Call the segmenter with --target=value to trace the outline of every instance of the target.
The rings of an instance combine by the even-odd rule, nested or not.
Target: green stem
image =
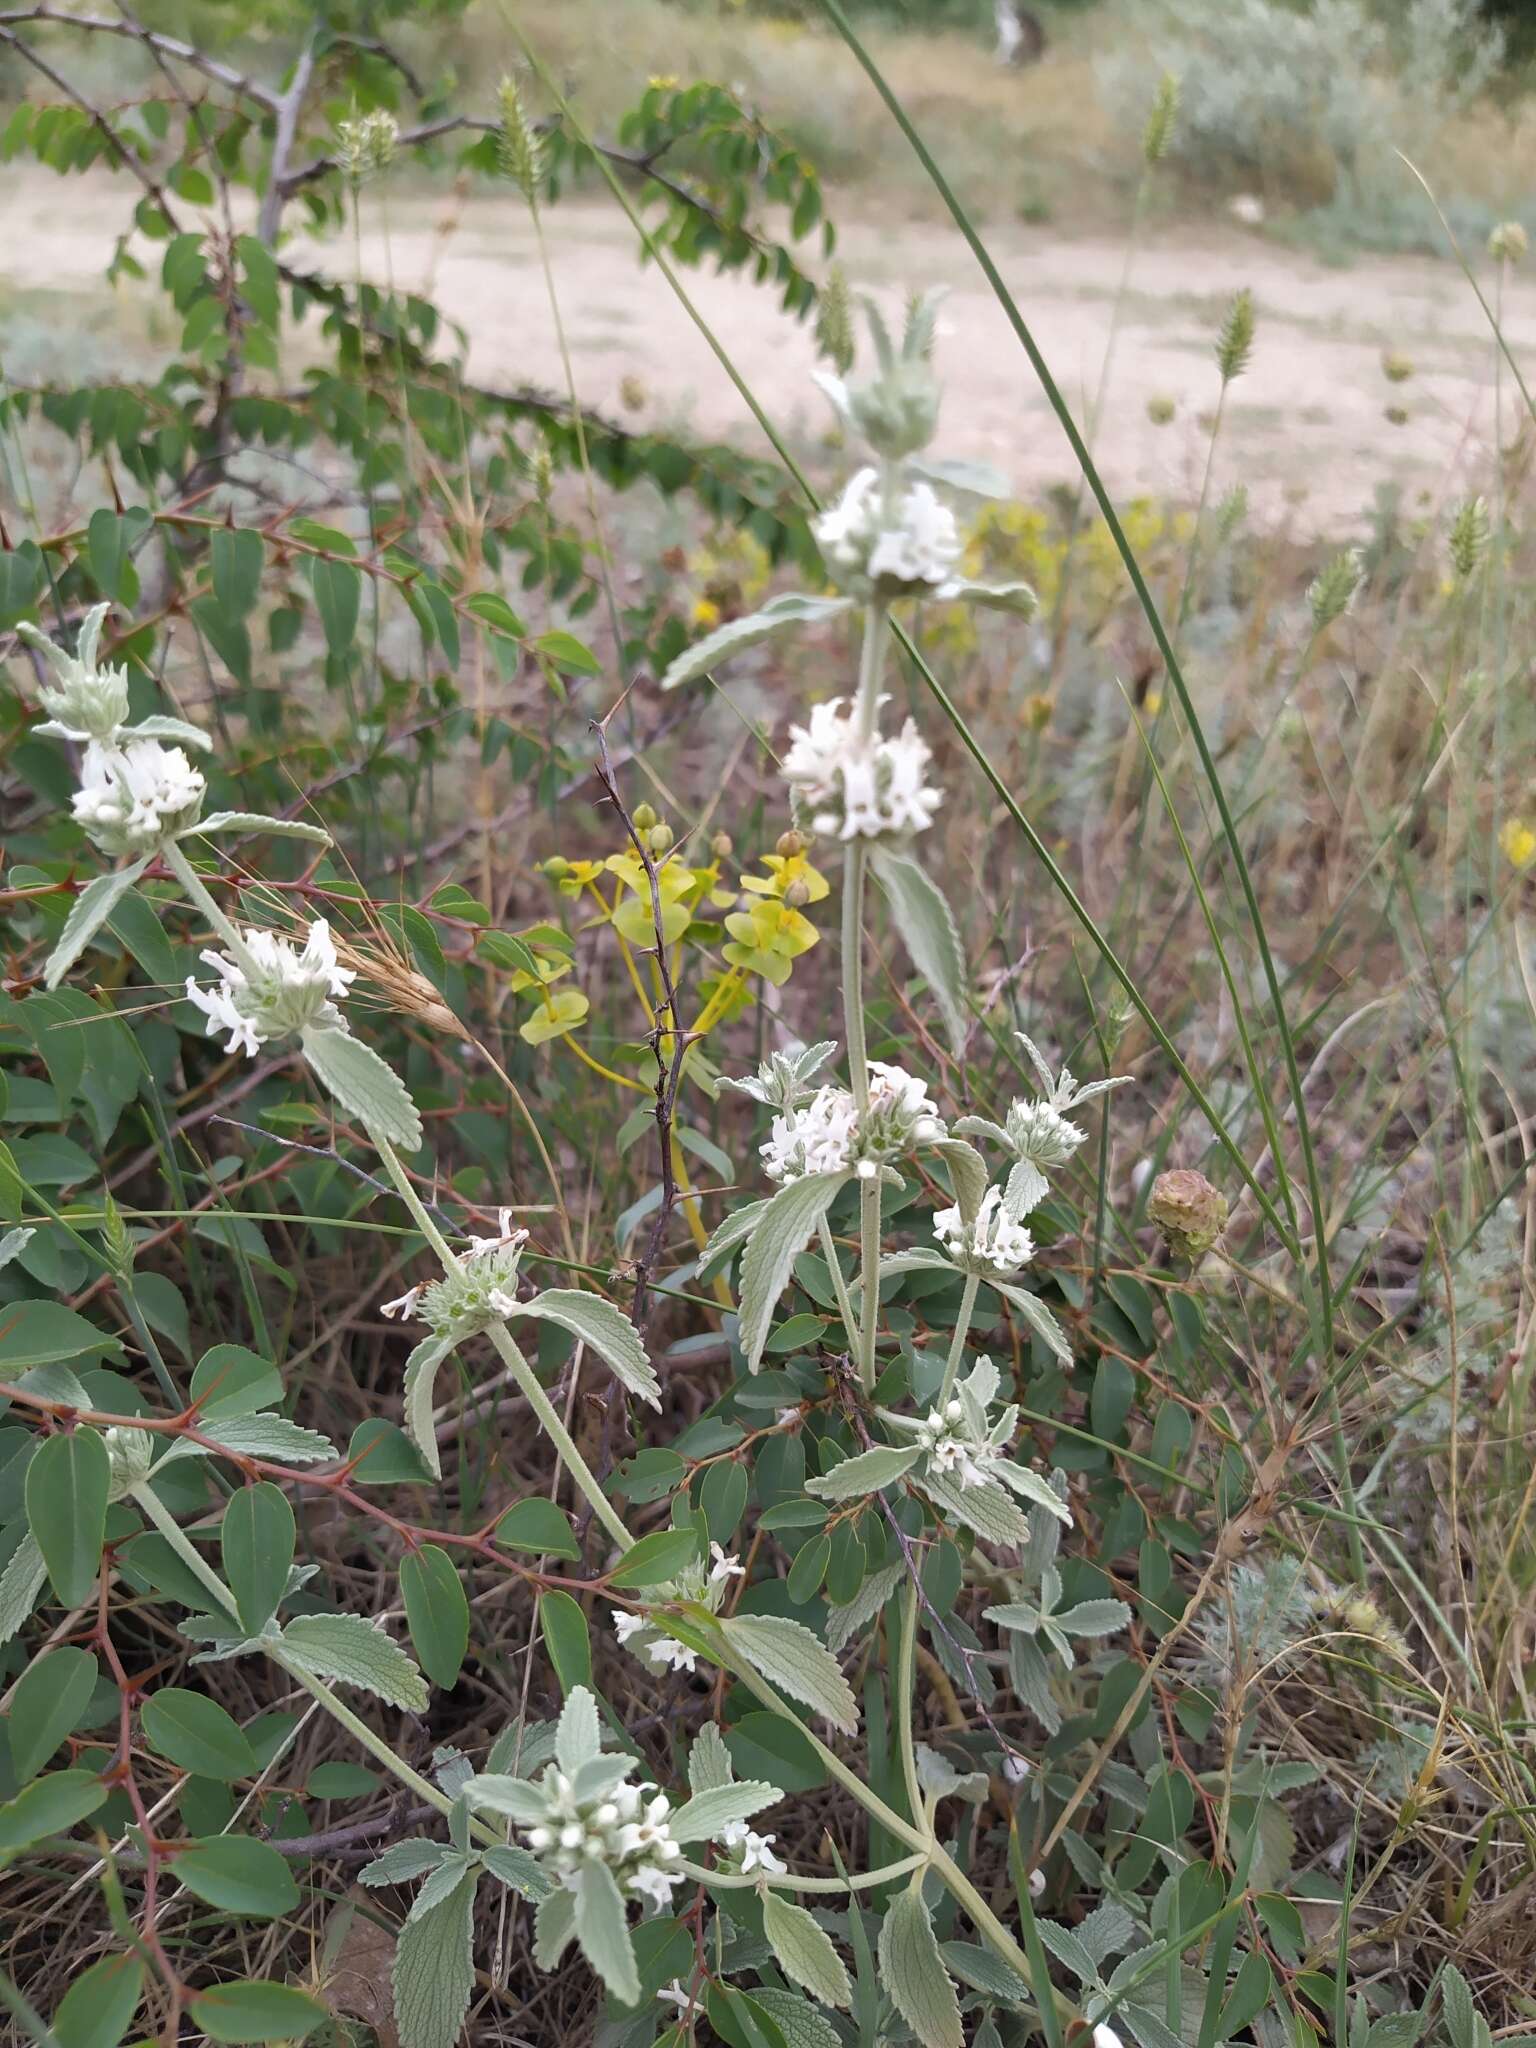
[[[861,1385],[868,1393],[873,1391],[877,1378],[876,1363],[879,1305],[882,1180],[877,1172],[873,1177],[860,1181],[861,1313],[862,1318],[859,1336],[858,1371]]]
[[[979,1275],[967,1274],[963,1289],[961,1302],[949,1351],[938,1403],[940,1409],[951,1395],[968,1333],[980,1284]]]
[[[592,1472],[506,1326],[494,1323],[486,1333],[513,1375],[577,1487],[621,1552],[631,1549],[635,1541]]]
[[[896,1666],[891,1677],[898,1705],[898,1743],[908,1801],[914,1821],[921,1825],[930,1822],[918,1774],[913,1737],[913,1709],[918,1598],[917,1582],[909,1576],[904,1592],[901,1609]]]
[[[752,1666],[730,1654],[721,1638],[710,1642],[709,1655],[750,1690],[770,1710],[793,1725],[803,1739],[809,1743],[832,1776],[894,1837],[925,1856],[933,1853],[935,1847],[931,1834],[912,1824],[877,1796],[866,1782],[789,1709],[769,1684],[759,1676]]]
[[[383,1736],[377,1734],[321,1681],[287,1659],[277,1641],[265,1648],[272,1661],[305,1690],[395,1777],[445,1816],[452,1810],[452,1801],[405,1762]],[[239,1614],[235,1596],[159,1500],[148,1483],[131,1489],[130,1497],[212,1595],[219,1607],[231,1614]],[[487,1843],[504,1839],[482,1823],[471,1823]]]
[[[851,1302],[829,1226],[823,1217],[819,1224],[820,1240],[829,1271],[831,1282],[851,1354],[858,1356],[860,1341],[860,1324]]]
[[[503,1324],[492,1324],[486,1334],[517,1381],[574,1482],[621,1551],[630,1549],[635,1541],[603,1491],[524,1356]],[[370,1135],[385,1167],[418,1227],[448,1272],[458,1271],[458,1260],[418,1196],[391,1143],[370,1129]]]
[[[177,843],[168,841],[163,848],[164,859],[181,884],[189,901],[200,910],[227,947],[231,955],[249,977],[257,978],[260,972],[239,931],[219,906]]]
[[[929,1859],[925,1850],[869,1872],[834,1878],[757,1872],[737,1873],[704,1868],[685,1859],[678,1866],[686,1876],[715,1888],[753,1890],[762,1884],[774,1889],[821,1893],[843,1893],[871,1888],[893,1881],[925,1866]]]

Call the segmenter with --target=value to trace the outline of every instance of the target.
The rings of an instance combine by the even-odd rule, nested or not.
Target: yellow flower
[[[1147,717],[1155,718],[1161,710],[1163,700],[1161,690],[1151,687],[1146,693],[1143,702],[1143,709]]]
[[[790,888],[798,883],[805,891],[803,901],[813,903],[823,900],[829,893],[829,883],[803,853],[787,856],[773,854],[762,856],[762,864],[772,872],[768,878],[749,875],[741,876],[741,887],[748,892],[782,899]]]
[[[1500,832],[1500,845],[1506,857],[1517,870],[1524,871],[1536,858],[1536,833],[1520,818],[1510,818]]]
[[[706,596],[697,600],[693,606],[692,617],[694,625],[712,628],[720,623],[721,616],[720,606]]]
[[[649,80],[649,87],[653,90],[668,91],[675,90],[680,82],[677,74],[653,74]]]

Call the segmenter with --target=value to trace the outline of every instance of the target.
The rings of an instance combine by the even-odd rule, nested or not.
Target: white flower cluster
[[[93,607],[81,624],[75,656],[69,656],[29,622],[17,625],[18,635],[47,659],[57,679],[56,687],[40,686],[38,696],[47,717],[35,732],[80,743],[93,742],[112,747],[129,715],[128,675],[125,667],[100,668],[97,661],[102,627],[110,607],[103,604]]]
[[[1008,1451],[1018,1426],[1019,1410],[1016,1403],[1007,1404],[991,1422],[988,1415],[1000,1389],[1000,1374],[989,1358],[978,1358],[968,1375],[956,1382],[952,1395],[921,1416],[905,1416],[881,1409],[882,1420],[915,1441],[924,1458],[915,1476],[933,1481],[955,1482],[962,1491],[996,1482],[1032,1500],[1043,1499],[1059,1517],[1070,1520],[1061,1504],[1042,1490],[1042,1481],[1010,1462]]]
[[[72,799],[72,816],[102,852],[115,856],[145,854],[197,819],[206,789],[205,777],[191,765],[182,747],[168,747],[153,739],[133,739],[120,746],[92,741],[86,749],[81,768],[81,786]]]
[[[941,1408],[933,1409],[916,1424],[918,1433],[925,1441],[929,1471],[940,1477],[955,1476],[962,1489],[984,1484],[992,1476],[1001,1454],[989,1439],[978,1440],[969,1433],[964,1405],[959,1398],[952,1398]]]
[[[47,659],[57,682],[39,688],[39,699],[47,716],[36,731],[85,745],[80,787],[72,799],[72,815],[101,851],[113,856],[145,855],[197,820],[206,790],[205,777],[191,765],[182,746],[161,744],[165,736],[206,748],[207,736],[176,719],[157,718],[137,727],[126,724],[130,709],[127,668],[98,666],[101,633],[110,605],[104,603],[90,609],[81,625],[73,657],[28,622],[18,625],[18,635]]]
[[[759,1149],[768,1178],[785,1184],[808,1175],[839,1171],[851,1162],[857,1130],[857,1113],[852,1094],[838,1086],[822,1086],[802,1107],[787,1109],[773,1119],[768,1140]]]
[[[1000,1186],[988,1187],[975,1217],[969,1225],[964,1223],[958,1204],[937,1213],[934,1219],[934,1236],[957,1266],[965,1271],[982,1277],[1015,1273],[1032,1259],[1035,1247],[1029,1231],[1007,1214]]]
[[[843,713],[841,697],[812,707],[807,725],[793,725],[781,769],[792,790],[808,805],[813,829],[845,840],[910,835],[928,828],[943,800],[943,792],[925,779],[932,754],[910,717],[895,737],[860,736],[854,713]]]
[[[471,1236],[468,1247],[456,1254],[457,1270],[407,1290],[404,1295],[380,1306],[385,1318],[423,1319],[437,1336],[459,1338],[484,1329],[514,1312],[517,1306],[515,1291],[521,1254],[529,1232],[513,1226],[511,1209],[500,1209],[498,1235]]]
[[[873,1177],[880,1165],[942,1138],[946,1129],[924,1081],[895,1066],[873,1061],[868,1063],[870,1105],[861,1119],[851,1092],[833,1085],[824,1086],[801,1108],[788,1110],[773,1120],[769,1139],[759,1148],[767,1176],[784,1184],[809,1174],[838,1171],[853,1166],[862,1178]]]
[[[784,1874],[788,1867],[773,1849],[777,1836],[759,1834],[742,1821],[727,1823],[716,1838],[726,1848],[740,1851],[739,1867],[743,1874],[759,1869],[766,1874]]]
[[[1065,1066],[1056,1077],[1038,1047],[1023,1033],[1017,1033],[1039,1078],[1041,1093],[1036,1101],[1014,1100],[1002,1126],[982,1117],[966,1117],[956,1127],[961,1134],[984,1136],[1005,1149],[1014,1159],[1002,1200],[1007,1216],[1016,1222],[1031,1212],[1048,1191],[1047,1172],[1068,1162],[1088,1133],[1063,1113],[1126,1083],[1127,1076],[1080,1084]]]
[[[555,1763],[547,1767],[533,1788],[544,1796],[545,1818],[523,1829],[523,1842],[566,1890],[579,1891],[581,1873],[591,1861],[606,1865],[624,1897],[641,1899],[662,1908],[669,1906],[673,1888],[682,1880],[681,1851],[670,1830],[671,1801],[652,1784],[612,1783],[612,1772],[600,1766],[626,1764],[628,1760],[599,1758],[597,1773],[586,1765],[572,1777]],[[599,1781],[591,1791],[582,1781],[590,1775]]]
[[[829,570],[840,585],[859,597],[874,594],[887,598],[926,594],[941,598],[952,594],[953,577],[963,546],[955,516],[926,481],[900,482],[899,472],[861,468],[847,484],[839,501],[816,518],[814,532]]]
[[[189,978],[186,983],[186,997],[206,1016],[208,1037],[229,1033],[226,1050],[254,1057],[263,1044],[312,1028],[346,1031],[346,1021],[330,999],[345,996],[356,973],[341,966],[326,921],[312,922],[302,950],[278,934],[248,927],[243,937],[248,960],[243,964],[216,950],[205,950],[199,957],[220,976],[216,984],[205,989]]]
[[[617,1641],[655,1672],[668,1671],[691,1673],[697,1669],[697,1652],[664,1633],[664,1623],[642,1614],[618,1613],[613,1620]],[[718,1613],[731,1578],[745,1576],[745,1568],[718,1543],[710,1543],[712,1562],[707,1574],[702,1564],[692,1566],[672,1581],[652,1591],[652,1600],[701,1603]]]

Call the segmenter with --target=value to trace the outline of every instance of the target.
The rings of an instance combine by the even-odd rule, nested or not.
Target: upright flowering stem
[[[239,931],[219,906],[177,843],[169,842],[163,847],[163,858],[180,883],[189,901],[201,911],[228,949],[230,957],[251,977],[259,977],[261,971]]]
[[[862,943],[867,851],[862,837],[853,838],[845,852],[842,939],[845,1030],[852,1093],[861,1118],[869,1108],[868,1060],[863,1007]],[[882,1187],[879,1174],[860,1182],[861,1317],[857,1361],[860,1383],[868,1392],[875,1386]],[[875,599],[865,607],[855,714],[858,736],[867,743],[874,735],[878,710],[880,676],[884,650],[887,606]]]
[[[529,1364],[504,1325],[494,1323],[485,1332],[511,1372],[576,1485],[620,1550],[630,1549],[635,1541],[590,1469]],[[382,1161],[417,1226],[450,1275],[458,1270],[458,1260],[414,1189],[396,1152],[385,1137],[369,1132]]]
[[[963,1354],[980,1282],[979,1275],[967,1273],[964,1283],[961,1302],[946,1362],[945,1372],[937,1405],[941,1408],[950,1398]]]
[[[909,1576],[902,1599],[898,1656],[893,1679],[898,1705],[898,1740],[908,1800],[914,1822],[919,1828],[929,1824],[917,1769],[913,1732],[918,1591],[917,1582]]]

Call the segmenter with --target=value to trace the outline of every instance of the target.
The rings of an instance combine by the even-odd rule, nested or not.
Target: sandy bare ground
[[[1483,315],[1453,262],[1368,258],[1338,270],[1224,223],[1206,232],[1164,232],[1136,254],[1096,448],[1112,491],[1190,498],[1198,491],[1218,383],[1210,347],[1230,293],[1248,284],[1258,301],[1258,330],[1251,368],[1231,389],[1212,487],[1246,484],[1256,513],[1305,533],[1351,531],[1380,482],[1397,481],[1411,509],[1482,481],[1494,439],[1494,348]],[[613,204],[597,197],[563,201],[547,215],[556,285],[578,387],[586,402],[641,425],[677,425],[759,447],[762,439],[717,360],[657,269],[639,265],[630,228]],[[1073,478],[1070,452],[1000,311],[958,237],[936,226],[846,220],[841,254],[854,280],[896,292],[913,283],[949,286],[940,360],[947,387],[943,452],[995,463],[1024,495]],[[432,295],[469,336],[468,374],[481,383],[565,385],[559,350],[526,211],[511,193],[450,200],[391,199],[387,248],[376,203],[365,200],[364,274]],[[1081,416],[1098,381],[1126,251],[1115,241],[1007,223],[990,232],[991,247],[1069,400]],[[0,186],[0,334],[11,285],[96,295],[126,194],[110,180],[57,180],[12,166]],[[820,436],[829,418],[808,377],[815,358],[809,334],[745,278],[686,275],[693,302],[771,417],[792,436]],[[1504,322],[1517,357],[1536,356],[1536,277],[1510,283]],[[350,241],[295,255],[350,276]],[[1385,350],[1411,359],[1414,377],[1391,386],[1381,368]],[[1153,397],[1175,401],[1174,424],[1154,426],[1146,408]],[[1516,397],[1505,372],[1505,437],[1517,426]],[[1389,404],[1408,409],[1405,426],[1387,421]]]

